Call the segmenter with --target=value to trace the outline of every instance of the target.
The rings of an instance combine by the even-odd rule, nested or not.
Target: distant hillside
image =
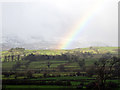
[[[22,51],[17,50],[13,50],[12,53],[15,54],[19,54],[20,52],[20,54],[24,53],[28,54],[32,53],[37,54],[41,54],[45,55],[43,54],[48,55],[60,55],[60,54],[69,52],[70,53],[74,53],[75,51],[82,52],[82,53],[89,52],[95,54],[99,54],[110,53],[117,54],[119,49],[117,48],[119,47],[90,47],[86,48],[81,48],[71,49],[67,50],[66,48],[66,50],[64,49],[58,50],[60,49],[53,49],[39,50],[29,50],[27,49],[21,52]],[[2,50],[3,55],[6,54],[10,54],[11,53],[10,48],[9,50],[3,51]]]
[[[17,36],[11,35],[4,35],[2,39],[2,44],[1,42],[2,50],[8,50],[12,48],[20,47],[25,48],[30,50],[34,50],[49,49],[57,49],[56,46],[57,45],[58,45],[60,40],[59,39],[53,40],[45,40],[41,38],[43,37],[39,38],[34,38],[32,37],[23,39],[23,38]],[[83,48],[92,46],[101,47],[101,46],[103,47],[110,46],[102,42],[89,42],[81,41],[77,40],[79,41],[72,41],[72,43],[70,44],[71,45],[66,48],[68,49]]]

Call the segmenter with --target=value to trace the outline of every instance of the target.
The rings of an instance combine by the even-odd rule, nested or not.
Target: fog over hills
[[[49,40],[49,41],[42,39],[39,38],[39,39],[36,37],[37,38],[33,37],[29,38],[24,40],[17,36],[13,36],[9,35],[11,36],[4,36],[3,39],[2,48],[3,50],[7,50],[11,48],[20,47],[28,49],[58,49],[54,47],[59,43],[59,39],[58,41],[56,40]],[[70,47],[68,47],[68,49],[81,48],[93,46],[110,46],[106,44],[101,42],[92,42],[78,41],[79,42],[75,41],[74,40],[73,44],[70,45]]]
[[[56,46],[60,45],[60,43],[66,41],[64,40],[72,39],[69,41],[65,43],[69,43],[65,49],[81,48],[85,47],[94,46],[117,46],[118,44],[118,0],[39,0],[39,2],[13,2],[9,3],[9,2],[0,4],[0,8],[2,16],[2,42],[0,39],[0,43],[2,43],[2,47],[3,49],[4,50],[15,47],[23,47],[27,49],[56,49]],[[72,37],[68,37],[70,32],[75,32],[77,31],[81,31],[76,33],[76,35],[73,33],[74,38]],[[82,24],[84,24],[84,26],[82,29]]]

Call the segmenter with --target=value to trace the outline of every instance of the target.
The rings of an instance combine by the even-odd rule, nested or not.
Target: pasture
[[[119,58],[118,52],[118,48],[116,47],[91,47],[89,48],[82,48],[67,50],[27,50],[19,48],[12,49],[7,51],[2,51],[2,57],[1,55],[2,65],[2,74],[3,88],[15,89],[16,88],[59,88],[57,89],[64,88],[74,88],[74,89],[78,88],[82,88],[84,89],[89,87],[88,85],[91,83],[96,81],[97,75],[94,71],[94,63],[99,60],[102,56],[106,55],[110,55],[110,56]],[[116,76],[112,78],[107,80],[107,82],[111,82],[115,83],[120,84],[118,81],[119,77]],[[93,67],[93,71],[91,70]]]

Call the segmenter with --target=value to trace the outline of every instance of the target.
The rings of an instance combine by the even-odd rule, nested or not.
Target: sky
[[[6,37],[7,36],[16,36],[28,43],[32,43],[36,42],[47,41],[56,42],[56,46],[57,45],[61,42],[70,38],[66,38],[66,35],[71,32],[71,29],[74,30],[76,29],[75,26],[79,27],[80,23],[79,23],[82,19],[82,17],[86,16],[90,11],[90,19],[89,17],[87,21],[86,19],[85,25],[80,32],[75,35],[74,39],[72,39],[67,47],[71,48],[74,44],[74,42],[82,43],[84,47],[84,45],[88,46],[93,44],[94,43],[99,43],[110,46],[117,46],[118,44],[118,1],[120,0],[39,0],[28,2],[27,0],[26,2],[22,0],[22,2],[8,2],[0,3],[0,10],[2,17],[0,16],[2,18],[2,22],[0,22],[2,26],[2,36]],[[83,47],[79,45],[78,45],[77,47]],[[94,11],[91,13],[92,9]]]

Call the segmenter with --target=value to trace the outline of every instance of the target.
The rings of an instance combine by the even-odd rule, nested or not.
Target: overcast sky
[[[89,43],[94,42],[99,42],[104,43],[110,46],[117,46],[118,44],[118,0],[69,0],[39,0],[39,2],[16,2],[4,3],[0,4],[1,5],[2,13],[2,31],[3,36],[10,35],[15,35],[21,38],[21,39],[28,40],[27,42],[36,42],[41,40],[50,41],[58,41],[63,40],[65,35],[70,32],[71,28],[75,26],[88,11],[95,9],[91,7],[94,7],[98,2],[98,6],[92,14],[93,14],[89,21],[83,29],[82,32],[78,33],[76,37],[75,37],[73,41],[76,41],[84,43],[89,42]],[[99,5],[98,1],[102,1]]]

